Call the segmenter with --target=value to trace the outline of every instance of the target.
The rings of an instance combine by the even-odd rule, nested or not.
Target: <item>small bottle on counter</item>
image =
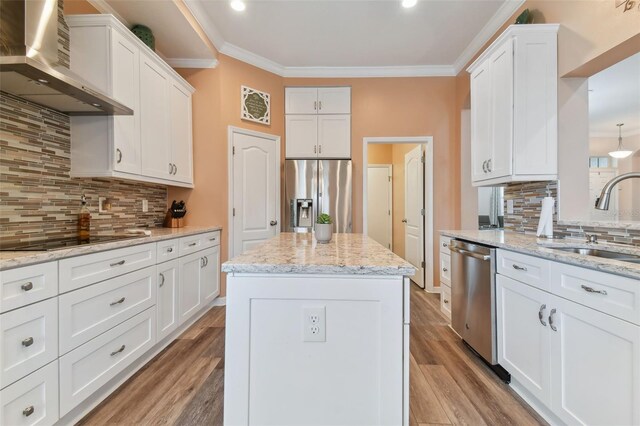
[[[88,240],[90,236],[90,226],[91,216],[89,210],[87,206],[87,201],[84,193],[81,198],[81,207],[78,214],[78,238],[81,240]]]

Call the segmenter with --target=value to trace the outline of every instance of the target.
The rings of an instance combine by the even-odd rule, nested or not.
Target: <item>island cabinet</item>
[[[71,153],[71,176],[76,177],[114,177],[193,188],[192,129],[192,94],[195,89],[112,15],[74,15],[66,17],[71,32],[71,67],[73,71],[104,92],[133,109],[134,113],[130,116],[113,116],[71,117],[72,148]]]
[[[409,280],[405,275],[411,275],[412,267],[372,240],[353,234],[337,234],[329,244],[317,245],[311,236],[282,234],[223,265],[222,270],[228,272],[225,350],[225,382],[224,421],[226,425],[325,425],[329,424],[358,425],[408,424]],[[389,263],[386,267],[366,259],[360,265],[357,259],[335,259],[335,253],[362,253],[370,248]]]
[[[640,284],[638,280],[506,251],[498,250],[498,273],[496,278],[498,355],[499,364],[511,373],[513,387],[553,424],[608,424],[625,425],[640,424]]]
[[[493,185],[516,181],[552,180],[557,178],[557,38],[558,24],[536,24],[532,25],[512,25],[491,44],[468,69],[471,83],[471,152],[472,182],[474,186]]]

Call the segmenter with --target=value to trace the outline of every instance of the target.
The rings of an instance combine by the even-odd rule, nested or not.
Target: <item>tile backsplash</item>
[[[541,208],[542,200],[548,193],[558,201],[557,192],[557,182],[552,181],[534,182],[511,183],[506,186],[504,195],[505,203],[509,200],[513,200],[514,208],[513,214],[508,214],[505,206],[504,228],[511,231],[530,234],[536,234]],[[557,215],[554,214],[554,232],[560,235],[575,237],[583,237],[585,233],[590,234],[596,234],[601,241],[605,241],[625,244],[640,245],[640,230],[632,229],[570,225],[557,225]]]
[[[121,231],[128,228],[162,226],[167,202],[167,186],[114,179],[70,178],[71,158],[70,120],[68,116],[0,91],[0,238],[4,242],[21,241],[75,236],[77,231],[77,217],[81,194],[86,194],[92,218],[90,232],[103,234]],[[110,198],[113,208],[107,213],[98,213],[98,196]],[[142,199],[148,200],[148,212],[142,213]]]

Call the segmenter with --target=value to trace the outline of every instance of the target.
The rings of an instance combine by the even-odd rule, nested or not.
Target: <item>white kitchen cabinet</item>
[[[177,329],[179,325],[178,298],[178,290],[180,281],[179,268],[179,260],[173,260],[157,265],[157,285],[158,287],[156,311],[157,309],[157,326],[158,342]]]
[[[188,187],[193,187],[191,98],[194,89],[156,54],[132,34],[125,26],[112,16],[106,15],[75,15],[66,17],[71,35],[72,70],[103,91],[134,110],[133,116],[96,116],[71,118],[72,149],[71,154],[71,177],[113,177]]]
[[[640,327],[562,298],[552,296],[552,306],[556,311],[552,318],[555,331],[549,330],[551,338],[551,363],[552,391],[551,410],[568,424],[613,425],[640,425]]]
[[[179,323],[183,323],[202,306],[202,295],[201,286],[202,268],[204,268],[205,262],[200,251],[180,258],[179,261],[179,294],[178,298],[179,302]]]
[[[315,158],[338,159],[351,157],[351,89],[347,87],[294,87],[285,89],[286,158]]]
[[[201,298],[204,303],[208,303],[217,297],[220,293],[219,267],[220,263],[220,249],[218,245],[202,252],[202,256],[204,259],[204,266],[201,273]]]
[[[549,405],[551,396],[550,357],[550,341],[551,337],[548,332],[548,317],[550,309],[549,294],[504,276],[496,275],[496,308],[498,348],[498,363],[508,371],[519,383],[544,404]]]
[[[471,146],[472,182],[475,186],[492,185],[516,181],[552,180],[557,178],[557,33],[559,26],[555,24],[512,25],[488,47],[468,69],[471,75]]]

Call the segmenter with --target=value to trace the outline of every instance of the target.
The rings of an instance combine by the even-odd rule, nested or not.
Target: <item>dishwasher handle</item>
[[[491,255],[484,255],[476,253],[466,250],[450,246],[449,249],[453,252],[455,252],[463,255],[472,257],[480,260],[487,261],[491,259]]]

